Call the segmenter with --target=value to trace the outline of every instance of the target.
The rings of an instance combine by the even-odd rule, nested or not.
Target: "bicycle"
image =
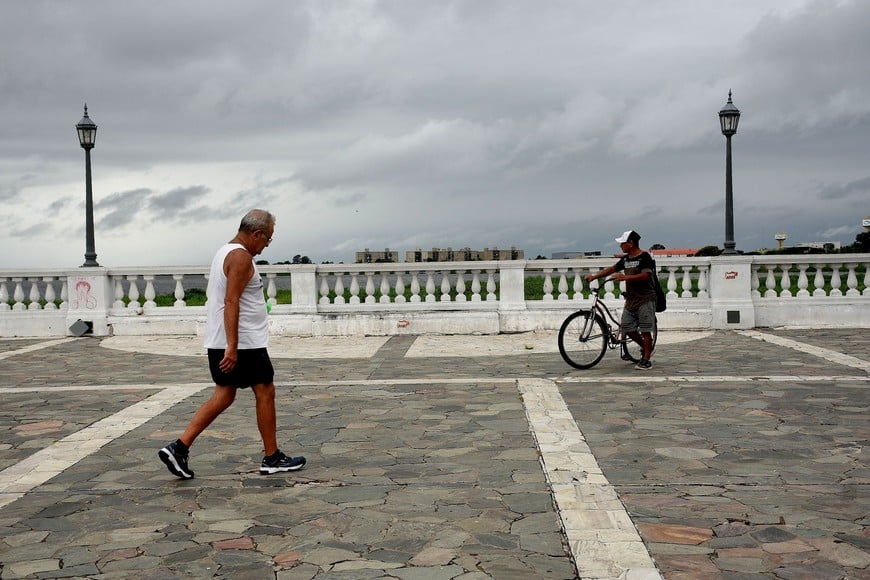
[[[623,333],[618,321],[601,300],[600,293],[605,286],[602,284],[590,294],[593,300],[591,308],[578,310],[567,317],[561,326],[558,336],[558,345],[561,356],[570,365],[579,369],[588,369],[598,364],[603,357],[607,348],[613,349],[620,347],[622,360],[637,362],[643,357],[642,345]],[[657,339],[657,320],[654,319],[652,334],[652,346],[654,349]]]

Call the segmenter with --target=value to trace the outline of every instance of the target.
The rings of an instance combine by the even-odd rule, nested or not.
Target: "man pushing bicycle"
[[[625,306],[623,310],[620,325],[624,333],[643,347],[643,358],[635,365],[638,370],[648,370],[652,368],[652,332],[655,324],[656,306],[656,294],[653,285],[654,281],[655,265],[653,258],[637,245],[641,236],[635,231],[631,230],[623,233],[616,241],[625,255],[614,265],[584,277],[587,282],[612,275],[613,281],[626,281],[625,298]]]

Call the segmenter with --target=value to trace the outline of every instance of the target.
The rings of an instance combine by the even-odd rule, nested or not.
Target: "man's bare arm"
[[[224,372],[229,372],[234,368],[238,357],[238,330],[240,311],[240,298],[244,290],[254,273],[254,269],[251,255],[243,249],[237,249],[230,252],[224,260],[224,272],[227,277],[227,285],[224,303],[224,324],[227,342],[227,346],[224,357],[220,363],[220,369]]]

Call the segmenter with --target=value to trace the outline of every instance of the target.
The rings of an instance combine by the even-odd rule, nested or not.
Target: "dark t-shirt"
[[[642,304],[649,301],[656,302],[656,294],[651,279],[635,281],[633,280],[626,281],[625,308],[632,310],[636,309]],[[647,252],[643,252],[636,257],[625,256],[619,260],[614,267],[616,271],[623,271],[627,275],[632,275],[644,272],[654,273],[655,265],[651,256]]]

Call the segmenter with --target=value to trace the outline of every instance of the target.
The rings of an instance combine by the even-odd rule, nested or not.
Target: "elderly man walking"
[[[238,389],[250,387],[255,397],[257,426],[261,436],[265,454],[260,467],[261,475],[300,470],[306,464],[305,457],[288,457],[277,447],[274,372],[267,350],[268,338],[267,313],[262,281],[253,259],[271,243],[275,225],[275,217],[267,211],[255,209],[243,216],[236,236],[218,250],[212,262],[207,289],[207,315],[205,338],[210,370],[215,386],[213,396],[197,410],[187,427],[178,439],[159,450],[158,455],[173,475],[183,479],[191,479],[195,475],[188,462],[189,449],[197,437],[225,410],[233,403]]]

